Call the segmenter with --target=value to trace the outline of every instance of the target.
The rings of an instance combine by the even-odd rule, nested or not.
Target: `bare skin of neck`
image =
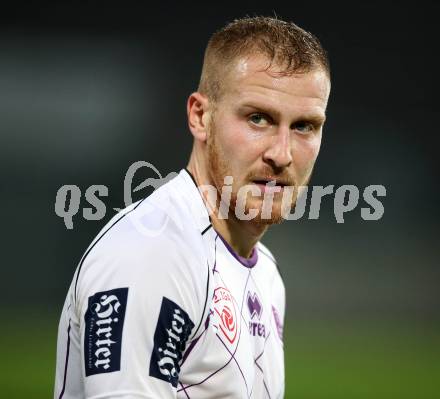
[[[267,229],[266,225],[255,224],[250,221],[242,221],[236,218],[235,213],[230,210],[228,218],[224,219],[218,217],[218,208],[211,213],[211,219],[214,229],[225,239],[238,255],[248,258],[252,255],[252,250],[256,244],[263,235]],[[210,178],[205,166],[206,165],[204,157],[200,152],[193,148],[187,168],[193,176],[198,186],[205,185],[214,185]],[[208,207],[206,198],[203,198],[206,206]],[[219,201],[220,196],[217,197]]]

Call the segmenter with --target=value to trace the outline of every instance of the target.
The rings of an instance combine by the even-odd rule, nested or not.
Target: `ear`
[[[205,142],[207,139],[210,116],[210,106],[208,98],[204,95],[198,92],[193,92],[189,97],[187,103],[187,112],[188,122],[189,128],[195,139]]]

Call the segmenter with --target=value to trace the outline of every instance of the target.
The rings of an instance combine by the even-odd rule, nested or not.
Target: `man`
[[[178,398],[282,398],[284,393],[284,374],[282,329],[285,307],[285,291],[272,254],[259,241],[270,224],[279,223],[294,206],[295,197],[287,194],[289,187],[307,185],[319,150],[330,86],[328,62],[324,51],[316,38],[293,24],[270,18],[257,17],[237,20],[213,35],[206,50],[199,89],[189,97],[187,108],[189,127],[194,137],[194,144],[187,169],[144,200],[132,205],[113,218],[97,237],[83,256],[75,274],[64,307],[59,326],[55,398],[146,398],[155,399]]]

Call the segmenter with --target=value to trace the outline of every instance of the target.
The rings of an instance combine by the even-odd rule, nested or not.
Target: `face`
[[[320,147],[326,107],[330,90],[330,82],[324,71],[316,70],[306,73],[283,76],[273,67],[266,72],[267,60],[262,55],[239,60],[226,79],[223,94],[216,103],[208,134],[208,168],[212,180],[220,192],[224,184],[224,176],[233,176],[231,203],[231,213],[234,214],[240,188],[246,186],[261,189],[262,196],[255,196],[248,191],[245,202],[245,213],[254,208],[259,212],[254,221],[266,224],[276,223],[282,221],[282,215],[286,210],[282,205],[283,194],[288,190],[284,186],[299,186],[308,184]],[[273,198],[269,215],[262,218],[263,209],[267,206],[267,197],[271,193]],[[289,211],[294,205],[296,194],[288,204]],[[269,189],[266,183],[274,180],[275,186]],[[264,194],[266,194],[266,203],[264,204]]]

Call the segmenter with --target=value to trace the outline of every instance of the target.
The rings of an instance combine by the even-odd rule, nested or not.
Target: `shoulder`
[[[273,254],[266,245],[258,241],[257,247],[259,258],[266,266],[266,267],[270,268],[273,273],[274,278],[273,279],[273,283],[276,287],[277,291],[278,290],[284,291],[284,287],[283,278],[277,261]]]
[[[276,324],[277,329],[281,329],[278,333],[282,336],[282,326],[283,321],[285,312],[286,300],[286,289],[283,280],[283,278],[276,260],[271,251],[263,244],[260,242],[256,245],[258,245],[259,256],[264,259],[264,265],[272,270],[272,276],[270,286],[271,293],[272,309]]]
[[[258,242],[257,247],[259,254],[260,255],[268,259],[275,265],[277,265],[277,262],[273,254],[269,249],[267,246],[265,246],[262,242]]]
[[[78,267],[75,278],[75,295],[81,292],[83,299],[91,291],[100,289],[101,282],[111,281],[114,286],[134,285],[152,289],[156,286],[167,284],[168,280],[175,279],[201,289],[205,286],[206,262],[201,235],[185,206],[174,190],[171,181],[157,190],[149,197],[126,208],[110,220],[97,236],[85,253]]]
[[[275,257],[268,247],[263,244],[264,243],[258,242],[257,247],[259,258],[264,260],[267,264],[271,265],[271,266],[281,280],[282,280],[282,275],[277,261]]]

